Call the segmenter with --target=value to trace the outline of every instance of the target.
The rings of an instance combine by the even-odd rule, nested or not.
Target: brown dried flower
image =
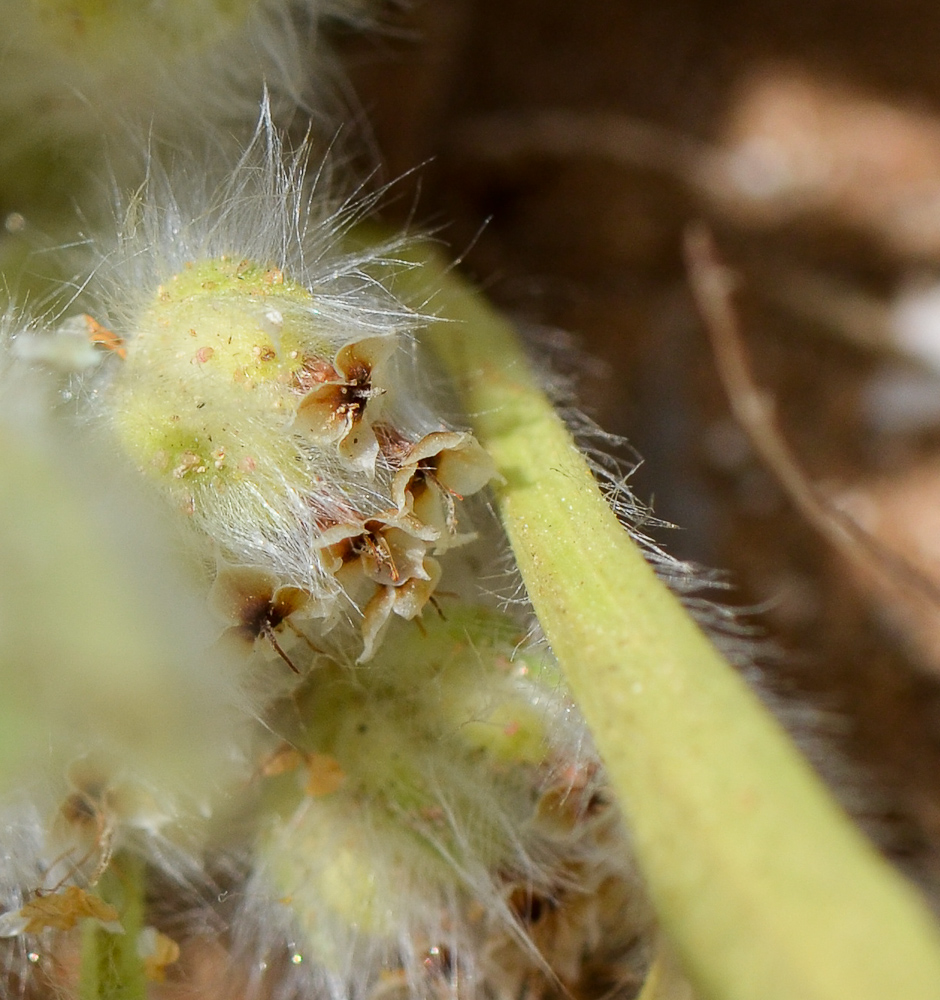
[[[395,348],[395,341],[388,337],[371,337],[345,346],[338,351],[332,366],[333,372],[318,370],[317,376],[326,375],[304,395],[299,403],[294,424],[320,444],[335,444],[340,455],[352,466],[372,474],[379,447],[372,425],[379,413],[375,400],[386,392],[379,374]]]

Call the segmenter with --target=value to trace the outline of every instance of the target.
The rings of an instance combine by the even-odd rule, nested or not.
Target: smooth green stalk
[[[145,1000],[147,991],[143,960],[138,954],[138,939],[143,926],[145,891],[144,865],[141,860],[125,855],[116,856],[99,884],[98,891],[104,901],[117,908],[124,930],[121,934],[111,933],[95,921],[86,920],[82,930],[82,946],[78,1000]]]
[[[632,825],[637,853],[659,917],[693,983],[704,997],[726,1000],[936,1000],[940,995],[940,933],[918,894],[882,860],[842,812],[778,725],[653,572],[610,509],[568,433],[534,379],[511,326],[429,249],[414,251],[423,268],[401,277],[400,291],[421,294],[434,286],[433,306],[446,323],[435,324],[428,337],[457,383],[477,434],[505,479],[496,499],[534,609],[591,728]]]

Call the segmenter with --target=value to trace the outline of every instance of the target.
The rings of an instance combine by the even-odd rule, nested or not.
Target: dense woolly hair
[[[286,148],[276,128],[270,93],[265,94],[252,136],[241,152],[221,130],[213,129],[205,144],[206,153],[146,150],[146,179],[129,198],[118,192],[115,201],[115,232],[90,232],[79,251],[81,262],[94,261],[93,266],[81,280],[78,302],[98,312],[100,321],[124,330],[166,282],[195,261],[230,257],[274,268],[315,293],[326,320],[349,327],[349,337],[369,334],[386,335],[411,329],[416,317],[377,282],[374,266],[400,246],[400,239],[354,252],[346,241],[351,230],[374,210],[383,193],[367,194],[361,185],[350,191],[337,155],[319,153],[304,141],[293,151]]]
[[[264,794],[270,810],[259,834],[258,858],[233,922],[237,950],[252,968],[263,970],[277,997],[327,996],[332,1000],[378,996],[389,990],[411,998],[512,996],[527,979],[561,993],[584,980],[601,939],[625,972],[629,947],[647,921],[620,820],[580,717],[558,685],[556,669],[545,651],[518,648],[519,627],[503,614],[477,606],[450,605],[446,619],[428,620],[422,629],[400,622],[372,663],[354,670],[323,666],[280,716],[290,741],[279,754]]]

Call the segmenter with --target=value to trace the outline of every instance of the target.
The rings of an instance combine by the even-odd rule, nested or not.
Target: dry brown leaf
[[[22,907],[19,914],[27,921],[23,933],[38,933],[46,929],[68,930],[76,926],[79,920],[86,918],[96,919],[104,925],[118,924],[119,918],[117,910],[98,897],[76,886],[70,886],[61,891],[47,895],[40,895]]]

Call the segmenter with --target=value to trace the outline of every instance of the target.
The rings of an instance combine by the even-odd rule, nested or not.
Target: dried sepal
[[[104,783],[75,783],[72,791],[61,805],[54,821],[50,843],[63,847],[47,875],[47,880],[58,878],[56,888],[68,881],[79,880],[88,885],[95,885],[109,864],[113,853],[117,822],[117,817],[111,800],[113,790]]]
[[[294,771],[304,763],[305,759],[303,752],[289,743],[283,743],[270,752],[266,754],[257,770],[257,774],[262,777],[276,777]]]
[[[304,769],[304,793],[314,798],[331,794],[341,788],[345,780],[346,775],[339,761],[330,754],[305,751],[289,743],[283,743],[266,755],[257,773],[258,777],[267,778],[274,778]]]
[[[361,610],[363,647],[357,662],[364,662],[373,656],[389,619],[393,613],[409,620],[419,615],[434,591],[441,575],[441,567],[428,553],[439,533],[412,515],[390,510],[375,517],[361,519],[329,529],[323,533],[324,558],[350,602]]]
[[[392,614],[409,621],[418,617],[432,596],[442,574],[440,563],[431,557],[425,557],[422,561],[422,576],[415,576],[396,586],[388,585],[380,586],[363,611],[362,631],[364,647],[356,662],[363,663],[372,658],[391,619]]]
[[[299,672],[298,668],[282,647],[278,637],[285,628],[293,631],[295,635],[306,637],[291,620],[324,616],[324,611],[321,602],[308,592],[295,586],[279,585],[276,577],[261,566],[225,566],[219,569],[209,593],[209,608],[222,620],[230,623],[221,639],[229,645],[240,646],[247,652],[252,652],[260,641],[266,641],[294,672]]]
[[[145,926],[139,933],[137,941],[137,953],[143,962],[145,976],[148,981],[160,983],[165,982],[167,966],[177,963],[180,956],[180,946],[175,940],[151,926]]]
[[[38,895],[16,911],[0,915],[0,937],[9,937],[21,934],[38,934],[45,930],[69,930],[75,927],[80,920],[88,918],[97,921],[103,929],[111,933],[121,933],[122,929],[117,909],[90,892],[73,884],[55,892]]]
[[[90,315],[84,313],[81,317],[85,324],[88,341],[92,344],[114,354],[122,360],[126,360],[127,352],[123,340],[112,331],[102,325]]]
[[[307,779],[305,787],[305,793],[313,798],[329,795],[339,790],[342,786],[346,779],[346,775],[337,759],[329,754],[311,753],[306,756],[305,762],[307,771]]]
[[[398,586],[415,577],[427,579],[423,563],[430,544],[438,538],[438,532],[410,514],[400,514],[394,510],[338,526],[323,532],[324,556],[333,572],[338,573],[343,567],[358,566],[367,578],[381,585]]]
[[[429,433],[413,444],[403,448],[400,436],[395,440],[386,429],[382,439],[386,459],[393,468],[398,467],[391,482],[392,498],[400,511],[414,514],[418,519],[439,531],[440,537],[436,547],[441,550],[458,541],[456,502],[483,489],[495,476],[495,467],[491,459],[471,434],[466,432],[438,431]]]
[[[335,445],[340,456],[352,467],[371,475],[374,471],[379,445],[373,426],[380,410],[380,398],[387,390],[383,379],[384,369],[396,346],[392,337],[370,337],[344,346],[336,353],[331,372],[321,365],[314,372],[323,378],[304,395],[298,406],[293,425],[319,444]]]

